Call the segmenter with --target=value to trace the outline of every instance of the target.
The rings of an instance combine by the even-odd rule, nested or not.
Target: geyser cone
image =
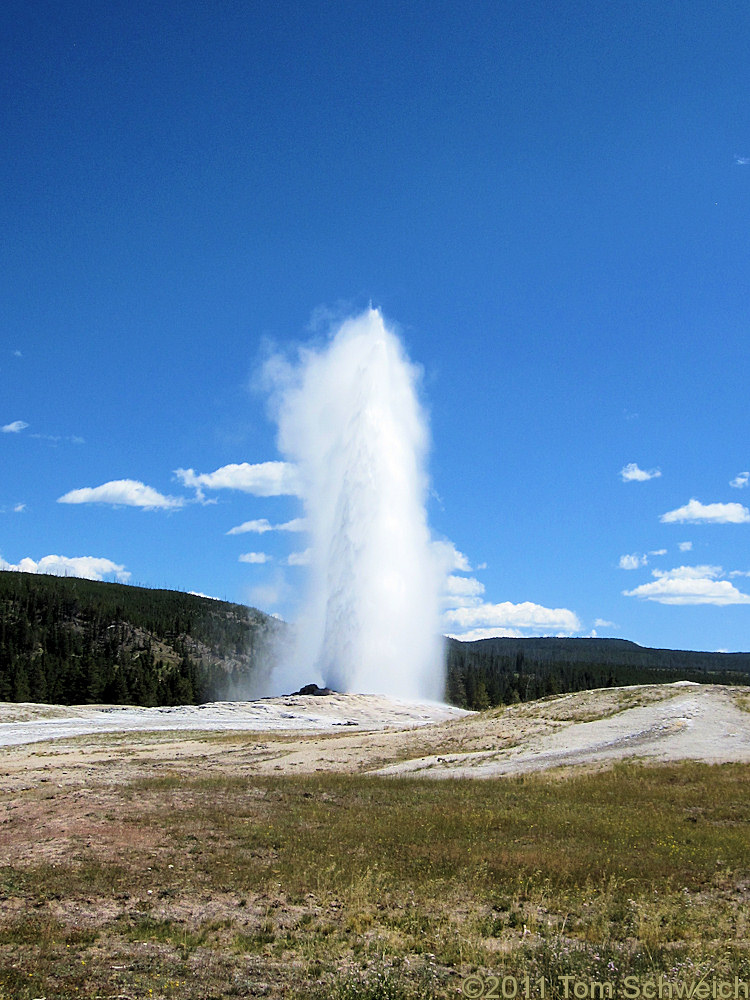
[[[381,693],[404,697],[440,699],[443,694],[442,649],[439,630],[438,574],[432,553],[425,511],[427,423],[416,393],[418,371],[407,359],[398,338],[386,327],[379,311],[372,310],[343,324],[324,351],[305,355],[296,387],[285,394],[280,415],[280,447],[299,467],[311,537],[311,591],[300,633],[308,654],[296,653],[299,671],[314,669],[327,685],[339,690]]]

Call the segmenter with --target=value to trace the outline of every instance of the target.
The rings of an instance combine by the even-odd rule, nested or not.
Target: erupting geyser
[[[428,428],[416,391],[419,372],[409,361],[396,335],[386,327],[380,311],[372,309],[344,323],[322,351],[307,351],[281,395],[278,415],[280,449],[298,467],[310,534],[310,591],[299,629],[299,643],[292,662],[282,671],[287,684],[318,679],[336,690],[386,694],[406,698],[440,700],[443,696],[444,673],[439,614],[440,575],[432,549],[426,514]]]

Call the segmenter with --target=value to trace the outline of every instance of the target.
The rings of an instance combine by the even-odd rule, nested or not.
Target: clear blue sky
[[[260,496],[253,469],[203,480],[201,491],[178,468],[206,477],[227,467],[280,459],[257,373],[266,355],[321,336],[321,316],[359,312],[372,301],[400,331],[410,357],[423,368],[422,395],[431,417],[431,530],[461,553],[445,629],[455,634],[600,634],[668,648],[750,649],[750,512],[748,420],[750,124],[749,7],[740,2],[367,2],[6,2],[0,13],[2,240],[0,370],[0,551],[4,566],[62,570],[214,595],[291,616],[304,568],[288,564],[305,545],[303,533],[286,530],[227,532],[252,520],[283,526],[301,514],[294,495]]]

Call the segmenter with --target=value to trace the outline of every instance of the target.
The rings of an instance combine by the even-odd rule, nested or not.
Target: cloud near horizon
[[[661,476],[662,474],[659,468],[648,470],[640,469],[637,463],[629,463],[620,470],[620,474],[622,481],[626,482],[635,481],[644,482]]]
[[[660,517],[661,523],[729,523],[736,524],[750,522],[750,510],[738,502],[703,504],[694,498],[682,507],[667,512]]]
[[[698,566],[681,566],[669,571],[653,570],[652,574],[656,579],[650,583],[644,584],[631,590],[622,592],[624,596],[631,596],[669,605],[715,605],[720,606],[742,604],[750,604],[750,596],[740,592],[729,580],[719,579],[725,574],[721,566],[700,565]]]
[[[202,498],[204,489],[213,490],[232,489],[263,497],[288,495],[297,496],[301,495],[301,485],[297,468],[291,463],[279,460],[253,464],[249,463],[231,464],[221,467],[213,472],[200,474],[191,469],[177,469],[174,474],[184,486],[195,489],[198,497]]]
[[[444,613],[444,622],[449,626],[457,626],[462,632],[451,634],[456,638],[465,639],[507,636],[518,637],[538,635],[570,635],[581,631],[581,624],[576,614],[565,608],[550,609],[531,602],[518,603],[505,602],[497,604],[480,603],[467,607],[458,607]]]
[[[37,561],[27,557],[20,560],[19,564],[10,564],[0,557],[0,570],[62,576],[68,576],[97,581],[101,581],[110,576],[114,576],[120,582],[126,582],[132,576],[125,567],[105,558],[88,556],[70,557],[55,555],[48,555]]]
[[[74,504],[106,504],[114,506],[128,506],[146,509],[176,509],[185,505],[185,499],[163,495],[154,489],[139,481],[124,479],[107,482],[97,487],[86,487],[73,490],[58,498],[57,503]]]

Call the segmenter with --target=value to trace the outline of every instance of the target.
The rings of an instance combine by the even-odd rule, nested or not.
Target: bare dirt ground
[[[434,777],[490,777],[564,766],[603,766],[629,757],[661,762],[688,759],[711,762],[750,761],[750,696],[742,688],[681,683],[669,685],[649,685],[581,692],[475,714],[445,706],[403,702],[367,695],[297,696],[253,702],[166,709],[0,705],[0,791],[51,781],[58,785],[83,785],[93,776],[120,783],[148,773],[235,774],[300,774],[324,771]]]
[[[526,973],[538,952],[556,964],[589,949],[592,982],[605,938],[625,942],[614,959],[626,962],[634,927],[650,957],[662,938],[676,941],[693,963],[700,940],[715,940],[716,955],[746,955],[746,811],[740,774],[726,808],[709,800],[705,777],[675,774],[669,797],[640,811],[627,773],[616,788],[630,796],[615,822],[589,832],[590,801],[564,800],[555,813],[556,840],[549,842],[550,802],[530,780],[520,801],[511,781],[496,783],[489,803],[479,782],[404,782],[398,778],[485,778],[554,768],[555,791],[575,786],[556,774],[606,768],[620,760],[750,762],[750,691],[741,688],[676,684],[596,690],[478,713],[361,695],[285,698],[174,709],[0,705],[0,998],[147,997],[162,1000],[198,1000],[221,996],[339,998],[355,996],[352,975],[380,969],[373,956],[400,955],[399,975],[414,975],[413,989],[355,995],[455,997],[459,978],[479,967],[497,970],[500,951]],[[627,855],[632,848],[668,870],[679,890],[638,894]],[[580,897],[567,888],[551,903],[550,880],[588,849]],[[624,868],[592,889],[591,866],[611,864],[616,842]],[[688,910],[686,878],[696,865],[708,875],[696,881]],[[346,775],[394,775],[386,781],[351,781]],[[487,883],[488,857],[505,881]],[[665,952],[661,965],[676,969],[674,954]],[[720,768],[708,787],[729,779]],[[606,922],[610,913],[625,914],[617,925]],[[587,780],[618,778],[605,770]],[[650,787],[639,778],[637,796]],[[631,927],[634,906],[643,913]]]

